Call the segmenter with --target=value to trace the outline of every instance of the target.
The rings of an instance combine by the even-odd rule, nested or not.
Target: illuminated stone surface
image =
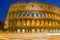
[[[39,2],[29,2],[29,3],[25,3],[25,2],[24,3],[22,2],[22,3],[14,3],[14,4],[11,4],[10,8],[9,9],[7,16],[6,17],[5,23],[6,25],[5,25],[5,28],[10,28],[11,27],[11,30],[13,28],[13,29],[16,33],[19,33],[19,32],[22,33],[22,36],[21,37],[23,36],[23,38],[24,38],[24,36],[27,36],[27,39],[23,39],[23,40],[48,40],[48,38],[46,37],[47,39],[45,39],[45,37],[47,35],[43,36],[44,38],[42,38],[40,37],[41,34],[40,33],[47,34],[47,33],[60,33],[60,8],[57,7],[49,4],[46,4],[46,3],[39,3]],[[32,36],[32,38],[35,37],[37,38],[37,36],[40,38],[36,39],[34,38],[34,39],[29,38]],[[52,37],[52,38],[49,38],[50,39],[52,40],[52,39],[55,40],[55,38]],[[39,33],[39,35],[38,34],[36,35],[34,33]],[[33,35],[29,36],[30,35],[30,32]],[[18,36],[16,35],[12,37]],[[20,36],[21,34],[18,34]],[[26,35],[24,35],[24,34],[26,34]],[[35,36],[33,36],[34,34]],[[23,34],[23,33],[25,33]],[[26,34],[26,33],[28,33]],[[29,34],[27,35],[27,34]],[[51,34],[51,35],[53,35]],[[28,37],[30,37],[28,38]],[[20,38],[22,40],[22,39]],[[55,10],[54,10],[55,9]],[[15,39],[14,39],[15,40]],[[17,40],[17,39],[16,40]]]

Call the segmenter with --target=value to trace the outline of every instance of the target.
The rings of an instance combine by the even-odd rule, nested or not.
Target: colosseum
[[[10,8],[9,9],[8,13],[6,17],[5,23],[5,25],[6,23],[5,28],[9,28],[13,29],[17,32],[24,33],[60,33],[60,8],[56,6],[50,4],[38,2],[28,2],[30,3],[20,2],[22,3],[17,3],[11,4]]]

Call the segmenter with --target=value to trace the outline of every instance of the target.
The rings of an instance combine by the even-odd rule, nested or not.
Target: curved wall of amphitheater
[[[25,31],[23,32],[34,32],[32,31],[37,32],[43,32],[47,30],[50,32],[60,32],[60,8],[57,7],[49,4],[43,3],[33,2],[29,2],[31,3],[16,3],[11,5],[8,12],[5,23],[6,25],[5,26],[6,28],[11,27],[18,27],[18,28],[21,32]]]

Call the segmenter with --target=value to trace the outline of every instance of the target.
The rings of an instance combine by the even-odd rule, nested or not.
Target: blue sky
[[[21,2],[23,1],[21,0],[0,0],[0,19],[1,21],[5,21],[7,13],[8,13],[9,8],[12,3]],[[54,5],[60,7],[60,0],[34,0],[37,2],[42,2]],[[23,0],[26,2],[31,2],[31,0]]]

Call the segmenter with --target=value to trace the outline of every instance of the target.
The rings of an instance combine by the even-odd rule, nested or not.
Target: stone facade
[[[8,13],[6,17],[5,23],[5,25],[6,23],[5,28],[12,27],[18,27],[17,31],[20,30],[20,32],[27,33],[33,33],[31,32],[35,33],[37,32],[41,33],[39,32],[46,33],[44,32],[53,33],[59,32],[60,34],[60,8],[49,4],[44,3],[34,2],[25,3],[21,2],[23,3],[15,3],[10,6]]]

